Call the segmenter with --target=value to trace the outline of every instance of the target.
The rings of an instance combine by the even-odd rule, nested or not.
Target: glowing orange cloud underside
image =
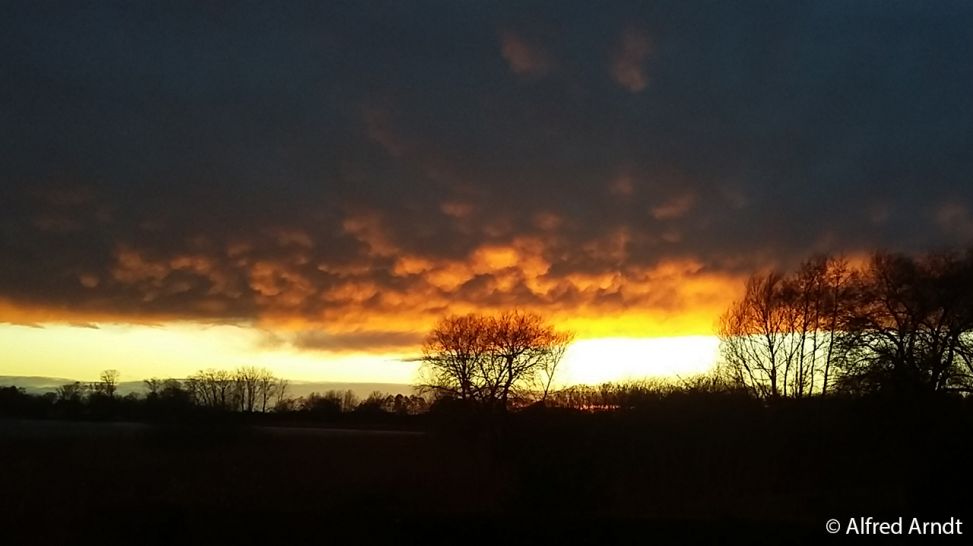
[[[552,280],[546,274],[547,266],[525,242],[518,247],[481,247],[469,262],[433,263],[426,260],[402,259],[397,262],[397,274],[422,276],[410,290],[391,290],[364,278],[349,278],[347,282],[316,293],[313,286],[302,282],[300,292],[292,288],[270,296],[276,286],[260,284],[261,276],[252,279],[264,299],[256,316],[233,318],[162,314],[143,316],[109,310],[97,311],[97,301],[87,301],[87,309],[33,306],[0,299],[0,322],[47,326],[41,331],[0,325],[8,344],[17,345],[16,363],[8,357],[0,374],[94,376],[98,370],[112,367],[136,375],[181,375],[199,367],[265,364],[279,374],[297,379],[409,382],[416,364],[403,361],[418,354],[419,346],[356,348],[330,347],[328,351],[301,350],[290,345],[271,347],[264,342],[267,332],[281,334],[284,340],[291,331],[319,331],[334,335],[374,332],[412,333],[419,339],[445,314],[492,313],[516,307],[541,314],[559,328],[574,332],[579,343],[568,360],[564,381],[603,381],[669,368],[646,365],[642,354],[673,355],[693,353],[692,361],[677,369],[698,369],[711,359],[712,342],[687,340],[687,349],[672,350],[666,343],[641,346],[630,339],[712,335],[716,319],[743,287],[742,279],[704,272],[693,261],[671,261],[633,272],[573,273]],[[506,294],[517,281],[536,294],[546,294],[546,304],[519,305],[514,302],[490,305],[449,297],[453,285],[479,273],[490,273],[493,291]],[[318,311],[302,314],[295,311],[300,299],[314,297],[326,302]],[[592,356],[599,354],[615,354],[611,364]],[[155,353],[142,355],[139,344],[156,348]],[[231,324],[242,328],[210,328],[206,324]],[[62,325],[100,325],[101,331]],[[587,345],[584,340],[603,340],[608,344]],[[168,355],[166,347],[178,345],[179,350]],[[557,296],[565,289],[573,291],[568,297]],[[147,365],[130,370],[136,360]],[[78,362],[76,369],[64,362]]]

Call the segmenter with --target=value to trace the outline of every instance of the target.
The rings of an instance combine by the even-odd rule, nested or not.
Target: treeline
[[[622,382],[609,382],[598,385],[576,385],[552,391],[542,405],[548,407],[564,408],[585,411],[623,411],[648,409],[660,403],[678,400],[692,400],[698,402],[717,399],[742,401],[753,400],[750,392],[713,374],[701,374],[685,378],[645,380],[637,380]]]
[[[629,400],[691,395],[732,395],[767,400],[835,395],[913,398],[951,394],[965,396],[973,392],[973,251],[931,253],[917,256],[879,252],[857,266],[842,258],[823,255],[806,260],[793,272],[757,272],[749,278],[742,298],[732,304],[719,320],[720,358],[713,373],[687,381],[572,387],[552,391],[553,378],[572,335],[558,330],[536,313],[508,312],[497,315],[470,314],[443,318],[430,332],[423,347],[421,388],[437,396],[491,412],[538,404],[589,410],[618,410],[630,406]]]
[[[960,253],[944,252],[917,256],[876,252],[866,263],[856,266],[841,258],[821,255],[807,260],[795,272],[764,272],[751,275],[743,296],[720,318],[721,360],[719,372],[723,378],[761,398],[806,397],[836,392],[855,395],[878,393],[906,397],[952,392],[966,394],[973,390],[973,252]]]
[[[422,350],[418,395],[404,396],[373,393],[360,402],[353,393],[332,391],[299,398],[288,397],[288,383],[262,368],[244,367],[233,370],[203,370],[185,379],[148,379],[143,394],[117,395],[118,371],[106,370],[97,383],[68,383],[53,393],[33,397],[11,387],[0,390],[0,413],[56,416],[176,416],[192,413],[280,414],[333,420],[343,415],[407,415],[468,409],[493,413],[532,406],[552,406],[587,411],[622,410],[662,399],[725,396],[763,401],[836,395],[857,397],[877,394],[898,399],[948,395],[967,396],[973,391],[973,251],[962,253],[943,252],[918,256],[877,252],[859,266],[834,256],[815,256],[790,272],[759,272],[750,276],[741,299],[733,303],[719,321],[720,359],[713,373],[686,380],[551,388],[572,333],[559,330],[536,313],[515,311],[492,315],[445,316],[427,335]]]
[[[266,370],[241,369],[236,371],[204,370],[186,379],[147,379],[142,392],[117,395],[117,385],[110,381],[66,384],[49,393],[30,394],[14,386],[0,387],[0,416],[48,418],[181,420],[195,417],[249,414],[267,421],[284,420],[334,422],[349,418],[382,420],[386,416],[406,417],[427,414],[463,414],[481,407],[476,401],[429,391],[426,396],[393,394],[376,391],[361,399],[351,390],[331,390],[300,397],[286,396],[287,382],[274,377]],[[682,379],[643,380],[593,385],[576,385],[543,393],[522,391],[508,400],[509,408],[515,410],[537,407],[549,407],[591,412],[641,410],[674,398],[699,400],[705,397],[751,399],[750,393],[711,374]],[[113,369],[106,377],[118,377]]]
[[[74,382],[60,386],[53,393],[29,394],[16,386],[0,387],[0,416],[44,418],[179,420],[203,416],[216,417],[246,414],[269,417],[334,421],[350,415],[378,418],[387,415],[414,415],[426,412],[429,406],[423,396],[392,394],[375,391],[361,400],[350,390],[313,393],[303,397],[288,396],[288,382],[273,375],[269,370],[253,367],[242,367],[235,370],[204,369],[184,379],[146,379],[143,392],[118,395],[118,370],[105,370],[96,383]]]

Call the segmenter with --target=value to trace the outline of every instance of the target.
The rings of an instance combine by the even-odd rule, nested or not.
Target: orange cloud
[[[406,153],[408,149],[406,141],[393,127],[388,113],[386,110],[378,108],[366,108],[363,114],[363,118],[367,135],[372,140],[384,148],[392,157],[399,158],[403,157]]]
[[[247,270],[247,289],[256,308],[251,316],[255,324],[282,332],[328,332],[316,349],[340,351],[344,333],[356,333],[346,340],[375,339],[375,347],[389,347],[392,341],[382,342],[368,332],[393,332],[396,343],[421,337],[441,316],[449,313],[494,312],[515,307],[541,313],[562,327],[575,330],[580,338],[608,335],[642,336],[710,333],[716,317],[736,295],[743,279],[707,271],[700,262],[688,259],[663,261],[653,266],[633,267],[605,271],[553,273],[541,242],[525,238],[502,245],[480,246],[463,261],[402,256],[396,263],[404,285],[379,283],[366,272],[346,277],[333,277],[330,286],[289,264],[257,259]],[[204,316],[220,317],[233,312],[233,298],[201,294],[174,313],[163,307],[143,317],[100,310],[97,300],[73,310],[43,308],[0,301],[0,317],[6,321],[28,323],[57,321],[85,323],[113,320],[129,322],[155,322],[187,318],[187,309]],[[150,301],[161,301],[175,290],[191,288],[174,281],[155,284],[160,276],[185,271],[207,271],[211,264],[188,256],[169,260],[170,269],[133,254],[125,254],[126,275],[151,283],[143,289]],[[403,345],[404,352],[418,348]],[[356,345],[356,350],[366,350],[365,345]]]
[[[376,212],[365,212],[348,215],[342,225],[346,233],[350,234],[366,245],[372,254],[379,256],[394,256],[397,252],[397,247],[392,243],[391,238],[384,227],[381,216]]]
[[[473,205],[469,203],[457,201],[448,201],[441,203],[440,207],[443,213],[449,216],[460,219],[469,217],[473,213],[474,209]]]
[[[621,196],[625,197],[630,196],[634,193],[634,183],[633,178],[629,175],[622,175],[613,180],[609,188],[609,190],[612,195]]]
[[[314,243],[310,236],[304,231],[299,229],[283,228],[273,230],[278,244],[282,246],[296,246],[306,248],[312,248]]]
[[[511,246],[491,245],[484,245],[475,250],[471,257],[472,264],[474,271],[483,273],[512,267],[518,263],[519,258],[519,254],[517,250]]]
[[[287,265],[264,261],[256,261],[249,271],[249,285],[256,294],[258,303],[262,303],[270,308],[296,308],[302,305],[310,295],[315,294],[316,290],[312,282],[307,278]]]
[[[533,224],[539,229],[546,231],[556,231],[563,223],[563,219],[558,215],[552,212],[542,212],[536,213],[533,218]]]
[[[423,276],[424,280],[431,285],[443,291],[448,292],[452,291],[473,278],[474,274],[471,267],[465,263],[451,262],[435,267]]]
[[[393,268],[393,273],[398,276],[403,276],[419,274],[431,269],[435,266],[432,261],[424,258],[412,256],[402,256],[397,259]]]
[[[343,283],[339,284],[322,294],[323,299],[330,302],[360,304],[369,300],[379,294],[382,289],[375,282],[369,281],[348,281]]]
[[[651,209],[652,216],[657,220],[671,220],[681,218],[692,209],[695,203],[695,195],[691,194],[685,194],[669,200]]]
[[[648,78],[644,64],[651,52],[651,43],[647,35],[642,31],[634,29],[627,29],[621,35],[616,53],[611,65],[612,76],[618,85],[633,93],[641,92],[648,86]]]
[[[582,249],[587,256],[597,262],[603,262],[620,263],[628,260],[629,250],[629,245],[633,238],[631,230],[626,227],[619,227],[596,239],[589,241],[582,245]]]
[[[151,325],[186,320],[185,313],[166,313],[155,315],[150,317],[111,309],[109,301],[100,306],[97,301],[92,305],[67,307],[19,302],[8,298],[0,298],[0,323],[5,323],[41,327],[46,324],[86,325],[103,323],[117,323]]]
[[[547,53],[536,45],[530,44],[521,37],[511,32],[502,32],[500,36],[501,53],[513,72],[519,75],[541,76],[547,73],[553,68],[553,61]]]
[[[114,278],[123,283],[133,283],[146,280],[153,281],[160,281],[166,277],[171,269],[164,263],[146,260],[139,252],[126,248],[120,248],[116,256],[117,263],[112,272]]]
[[[415,338],[448,313],[493,312],[514,308],[536,311],[577,332],[579,336],[697,334],[710,332],[712,323],[742,284],[741,279],[708,271],[702,262],[688,258],[664,259],[641,265],[632,262],[633,253],[651,243],[652,237],[623,225],[605,229],[584,243],[572,245],[555,234],[498,236],[451,257],[404,249],[393,237],[380,213],[358,210],[335,222],[339,236],[352,243],[341,254],[315,253],[319,246],[304,230],[276,229],[261,231],[257,237],[219,243],[203,238],[184,245],[183,251],[119,246],[112,264],[104,270],[80,268],[72,274],[77,281],[76,304],[69,310],[9,301],[0,310],[0,321],[89,323],[107,320],[146,322],[178,320],[228,321],[288,332],[327,331],[326,350],[340,350],[341,341],[372,339],[369,332],[398,332],[397,341]],[[527,220],[548,229],[564,228],[558,215],[539,213]]]

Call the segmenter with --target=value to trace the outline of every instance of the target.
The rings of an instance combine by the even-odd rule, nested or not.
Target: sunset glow
[[[718,339],[713,336],[685,336],[681,337],[646,338],[600,338],[577,341],[566,352],[560,382],[565,385],[634,381],[650,378],[676,379],[685,378],[710,371],[716,362],[718,349]]]
[[[201,369],[214,368],[230,369],[253,365],[265,367],[281,376],[297,380],[412,384],[416,382],[418,348],[411,352],[365,352],[325,353],[299,350],[276,342],[270,333],[252,328],[195,324],[156,326],[107,324],[80,326],[50,324],[42,327],[9,325],[0,327],[0,343],[4,348],[2,375],[41,376],[93,381],[103,369],[119,369],[125,381],[163,376],[186,377]],[[558,376],[557,384],[594,383],[654,377],[677,377],[705,371],[714,363],[716,342],[710,335],[666,338],[595,338],[576,341],[568,350]]]
[[[856,261],[878,248],[905,251],[964,244],[973,236],[973,203],[966,150],[969,94],[953,76],[968,60],[957,30],[927,34],[913,14],[882,20],[889,33],[856,34],[842,11],[783,6],[769,21],[726,5],[702,10],[677,3],[571,10],[550,27],[516,6],[397,7],[323,3],[252,6],[227,19],[224,8],[82,4],[47,10],[24,1],[4,18],[5,66],[14,67],[0,103],[5,138],[0,149],[0,374],[90,378],[102,368],[118,368],[126,377],[181,376],[202,368],[255,364],[290,378],[411,382],[421,342],[438,320],[453,314],[531,312],[575,336],[561,383],[604,381],[706,369],[713,362],[715,324],[754,271],[792,268],[808,256],[826,252]],[[377,29],[389,30],[389,42],[372,39]]]
[[[201,369],[231,369],[241,366],[262,366],[286,378],[317,381],[412,383],[415,365],[400,361],[400,354],[356,353],[321,355],[297,351],[270,344],[266,334],[256,330],[234,326],[212,326],[197,324],[154,326],[108,324],[95,327],[79,327],[56,325],[40,327],[0,326],[0,343],[4,348],[3,375],[41,375],[93,381],[101,370],[112,368],[121,371],[123,380],[129,381],[155,377],[186,377]]]
[[[5,544],[315,544],[327,540],[368,544],[449,543],[599,544],[824,543],[831,535],[969,534],[973,403],[973,0],[720,2],[692,0],[534,1],[139,1],[3,0],[0,4],[0,523]]]

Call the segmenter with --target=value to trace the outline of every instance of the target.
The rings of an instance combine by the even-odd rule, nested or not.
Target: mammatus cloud
[[[671,198],[659,205],[652,207],[651,212],[654,219],[661,220],[668,220],[677,219],[687,214],[694,205],[696,198],[694,194],[688,193]]]
[[[352,4],[319,4],[307,9],[254,6],[228,21],[177,6],[142,5],[130,10],[108,3],[82,7],[15,4],[0,22],[0,58],[10,74],[0,96],[0,299],[0,320],[25,324],[208,321],[273,329],[288,345],[333,352],[412,345],[444,314],[519,308],[537,311],[584,336],[705,334],[752,269],[790,265],[816,251],[856,254],[877,248],[909,251],[968,244],[973,236],[973,157],[967,151],[973,125],[973,80],[965,70],[972,45],[973,7],[957,2],[920,7],[823,2],[811,4],[781,3],[753,13],[716,3],[703,11],[689,2],[579,6],[544,24],[516,2],[487,13],[443,6],[386,16]]]
[[[300,332],[293,335],[289,342],[293,346],[299,349],[328,351],[332,352],[347,351],[380,352],[390,350],[400,350],[413,348],[421,344],[423,338],[421,334],[412,332],[390,331],[349,332],[340,334],[331,334],[318,330]]]
[[[637,93],[645,89],[649,83],[645,65],[652,50],[651,43],[646,33],[640,30],[629,28],[622,32],[611,65],[611,73],[616,83],[620,86],[633,93]]]
[[[633,178],[629,175],[625,174],[617,177],[611,184],[609,189],[612,194],[617,196],[626,197],[631,196],[634,192],[634,183]]]
[[[542,76],[550,72],[554,65],[552,58],[539,46],[529,43],[516,33],[505,31],[500,33],[501,54],[515,74],[525,76]]]
[[[514,307],[539,311],[589,336],[609,332],[632,334],[698,333],[709,328],[709,316],[733,296],[741,282],[737,275],[720,272],[692,259],[670,259],[640,265],[629,259],[634,236],[622,228],[577,246],[557,239],[558,222],[541,215],[544,232],[481,243],[456,256],[424,253],[401,242],[383,226],[383,213],[358,211],[349,213],[339,224],[354,251],[343,257],[328,254],[308,232],[293,227],[262,231],[268,236],[245,245],[238,242],[209,245],[209,252],[119,245],[102,269],[86,272],[74,279],[77,288],[58,298],[8,299],[2,315],[8,320],[96,321],[100,320],[163,321],[176,319],[241,322],[285,332],[284,341],[297,348],[334,351],[414,347],[428,328],[444,314],[497,311]],[[587,264],[580,270],[571,263]]]

